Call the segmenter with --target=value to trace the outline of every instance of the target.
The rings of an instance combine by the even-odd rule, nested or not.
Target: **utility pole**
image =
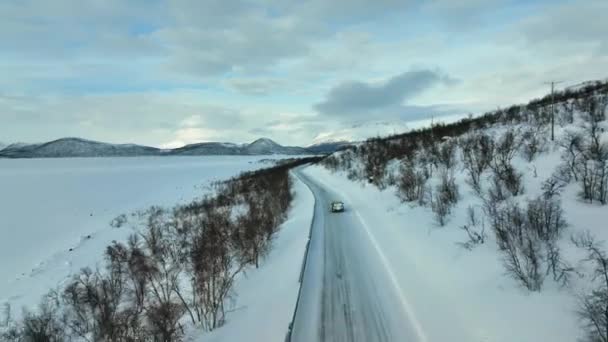
[[[551,86],[551,141],[554,141],[554,136],[555,116],[555,108],[554,91],[555,85],[564,82],[562,81],[553,81],[549,82],[545,82],[545,84],[550,84]]]

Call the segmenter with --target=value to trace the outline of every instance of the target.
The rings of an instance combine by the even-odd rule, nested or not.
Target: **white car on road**
[[[332,213],[337,212],[343,212],[344,210],[344,204],[343,202],[335,201],[333,202],[332,202],[330,206],[330,210]]]

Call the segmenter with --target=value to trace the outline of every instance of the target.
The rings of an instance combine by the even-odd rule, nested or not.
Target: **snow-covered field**
[[[125,214],[154,205],[171,206],[203,195],[212,181],[227,179],[241,172],[269,166],[266,156],[245,157],[225,156],[201,157],[82,158],[64,159],[0,159],[0,305],[10,303],[13,318],[19,315],[22,307],[35,307],[42,296],[52,289],[58,287],[72,273],[86,266],[94,267],[102,257],[104,249],[113,240],[123,240],[132,232],[129,227],[111,228],[110,221],[118,215]]]

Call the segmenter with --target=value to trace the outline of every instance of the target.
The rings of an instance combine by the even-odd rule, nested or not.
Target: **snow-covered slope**
[[[306,149],[299,147],[282,146],[270,139],[266,138],[261,138],[254,141],[245,147],[245,151],[249,154],[255,155],[262,154],[302,154],[309,153]]]
[[[231,143],[220,143],[212,142],[186,145],[186,146],[172,150],[168,154],[179,155],[280,155],[294,155],[311,153],[302,147],[289,147],[283,146],[267,138],[260,138],[249,144],[244,144],[240,145]]]
[[[229,143],[225,143],[209,142],[207,143],[202,143],[186,145],[186,146],[168,151],[167,153],[173,155],[240,155],[245,154],[242,146],[240,145]]]
[[[131,144],[109,144],[77,138],[63,138],[46,143],[26,145],[11,145],[0,151],[0,157],[19,158],[51,158],[74,157],[100,157],[123,156],[143,156],[158,155],[160,150],[156,148]]]
[[[0,158],[54,158],[77,157],[155,156],[163,156],[182,155],[193,156],[216,155],[290,155],[311,154],[315,153],[316,149],[310,150],[300,147],[283,146],[267,138],[261,138],[249,144],[242,144],[211,142],[192,144],[178,148],[161,150],[157,148],[132,144],[111,144],[76,138],[62,138],[51,142],[36,144],[11,144],[0,150]],[[335,152],[334,145],[327,145],[323,147],[324,151]]]
[[[313,145],[328,143],[333,143],[345,141],[362,141],[370,138],[406,132],[410,129],[409,123],[401,120],[394,121],[371,121],[352,124],[349,127],[321,132],[313,139]]]
[[[372,185],[349,181],[343,173],[333,174],[320,166],[304,170],[308,175],[318,180],[339,193],[349,209],[358,213],[365,223],[388,263],[384,266],[389,268],[409,305],[409,309],[427,341],[454,341],[535,342],[542,341],[565,342],[575,341],[579,334],[578,323],[573,314],[577,301],[567,292],[554,285],[539,293],[529,293],[521,289],[513,280],[506,276],[493,240],[489,241],[471,251],[466,250],[458,245],[466,240],[466,234],[458,227],[466,223],[466,209],[469,204],[477,204],[469,190],[461,188],[462,198],[449,224],[442,228],[438,227],[429,208],[405,205],[395,196],[395,189],[391,187],[382,191]],[[574,220],[586,215],[608,217],[601,208],[590,208],[569,220]],[[378,254],[373,249],[360,254]],[[585,219],[586,224],[593,220]]]
[[[348,146],[352,145],[352,143],[347,141],[337,141],[333,142],[326,142],[314,144],[307,147],[306,148],[308,151],[314,154],[327,154],[335,152],[339,150]]]
[[[588,259],[588,251],[574,244],[571,239],[587,232],[598,241],[608,241],[608,205],[606,196],[608,188],[608,86],[592,82],[571,93],[556,93],[555,141],[551,140],[551,97],[457,123],[370,142],[335,154],[324,162],[325,167],[309,168],[306,173],[342,195],[348,207],[361,217],[386,261],[386,266],[395,276],[396,285],[408,299],[409,310],[428,341],[584,341],[596,341],[596,330],[587,317],[606,308],[605,297],[600,296],[608,291],[608,282],[598,278],[593,268],[600,263]],[[483,153],[476,153],[467,162],[466,150],[481,151],[481,135],[488,142],[489,162],[480,169],[479,187],[475,187],[468,164],[483,160]],[[535,235],[540,221],[547,223],[556,233],[551,237]],[[449,191],[454,195],[452,204],[442,205]],[[599,243],[598,250],[605,255],[607,246]]]
[[[152,205],[171,206],[188,201],[208,193],[210,183],[237,175],[241,172],[267,167],[268,163],[260,163],[270,157],[244,156],[210,156],[198,158],[184,158],[180,157],[57,159],[0,159],[0,260],[0,309],[6,303],[10,305],[12,318],[18,319],[23,305],[33,310],[49,290],[57,288],[70,276],[86,266],[94,268],[101,260],[104,250],[114,240],[123,241],[133,232],[129,227],[111,228],[110,221],[121,214],[128,214],[135,210],[144,209]],[[3,321],[4,312],[0,310],[0,326]]]
[[[354,142],[363,141],[370,138],[375,138],[404,133],[416,129],[430,125],[432,123],[440,123],[438,122],[449,123],[461,119],[465,115],[449,115],[440,117],[409,121],[402,120],[384,121],[368,121],[356,123],[348,127],[334,130],[330,130],[319,133],[313,140],[312,145],[337,143],[344,142]]]

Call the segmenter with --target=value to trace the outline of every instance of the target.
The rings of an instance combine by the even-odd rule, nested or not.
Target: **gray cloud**
[[[71,60],[90,49],[102,48],[104,54],[123,53],[115,48],[133,50],[139,45],[147,45],[138,38],[125,45],[125,40],[132,38],[131,32],[138,28],[158,23],[165,17],[158,2],[145,2],[143,7],[141,1],[106,0],[102,1],[90,0],[56,0],[51,2],[35,0],[25,0],[21,1],[0,1],[0,48],[3,52],[3,57],[10,56],[34,60],[59,58],[64,64],[67,58]],[[147,53],[154,51],[146,46],[143,50]]]
[[[440,25],[444,26],[451,31],[468,31],[477,29],[481,26],[484,26],[492,22],[487,18],[491,14],[501,10],[515,0],[429,0],[424,2],[422,6],[423,10],[432,16],[437,18]]]
[[[66,135],[76,135],[119,142],[131,140],[151,144],[189,142],[205,139],[247,141],[260,133],[290,143],[306,143],[317,134],[349,126],[354,121],[396,119],[413,120],[457,111],[449,105],[461,105],[459,112],[478,111],[525,100],[546,93],[543,81],[553,77],[570,83],[600,77],[597,72],[608,69],[608,23],[603,16],[608,9],[606,0],[522,3],[518,0],[305,0],[103,0],[0,0],[0,135],[5,142],[18,140],[39,141]],[[439,72],[425,69],[398,75],[383,82],[369,82],[370,75],[390,75],[405,64],[417,68],[436,66],[467,76],[464,82],[440,94],[432,92],[434,87],[454,83]],[[346,79],[363,80],[338,83]]]
[[[249,72],[263,70],[272,66],[284,59],[293,58],[306,54],[308,49],[305,29],[297,23],[280,18],[275,19],[264,16],[253,15],[244,17],[235,27],[225,27],[221,26],[213,28],[182,27],[162,29],[156,36],[159,40],[173,52],[166,64],[168,69],[187,76],[205,77],[232,72]]]
[[[316,104],[314,107],[319,113],[332,116],[357,116],[382,113],[383,116],[410,115],[434,109],[429,107],[421,107],[404,105],[404,102],[439,84],[450,84],[456,81],[436,71],[428,70],[420,70],[418,71],[408,71],[393,77],[381,84],[375,84],[358,81],[345,82],[331,89],[323,102]]]
[[[248,95],[259,96],[264,96],[276,91],[278,89],[285,86],[285,82],[279,79],[273,79],[267,78],[259,79],[237,78],[229,79],[226,83],[228,87],[240,93]]]
[[[550,7],[543,10],[543,15],[531,17],[521,23],[517,28],[531,47],[543,46],[545,48],[563,48],[567,50],[573,50],[572,44],[589,44],[604,53],[608,51],[608,21],[605,16],[608,11],[608,2],[601,0],[589,0],[582,4],[571,2],[554,7]],[[570,53],[580,53],[577,50]]]
[[[271,0],[254,1],[232,0],[228,1],[216,0],[201,1],[193,0],[177,0],[170,3],[170,14],[175,21],[175,25],[158,31],[155,37],[173,52],[166,64],[166,69],[186,77],[205,78],[234,72],[259,73],[275,67],[280,63],[307,58],[311,53],[311,48],[315,43],[332,37],[335,33],[337,25],[352,25],[381,18],[385,14],[403,10],[413,5],[414,0],[343,0],[329,1],[323,0],[295,1]]]

